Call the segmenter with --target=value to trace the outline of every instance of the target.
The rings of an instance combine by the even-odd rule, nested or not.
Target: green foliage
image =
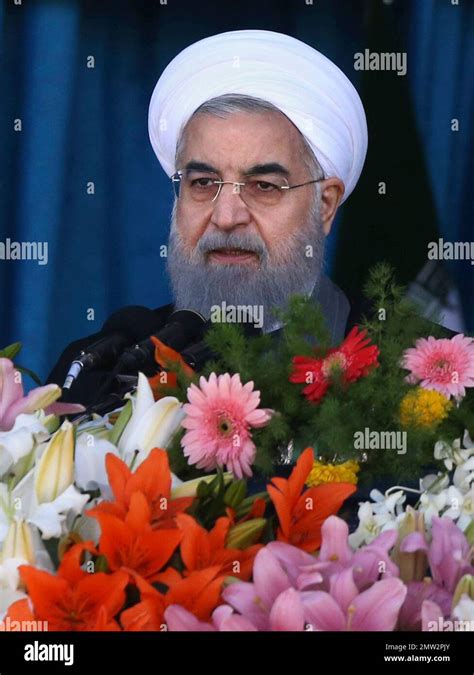
[[[132,403],[129,399],[121,411],[112,429],[109,434],[109,440],[112,444],[117,445],[127,424],[128,424],[132,415]]]
[[[168,454],[170,466],[170,470],[182,480],[185,481],[197,478],[203,475],[203,472],[188,464],[187,458],[184,456],[181,444],[181,440],[184,434],[184,429],[174,435],[168,447]]]
[[[272,473],[281,453],[292,440],[296,456],[307,446],[315,448],[315,454],[325,461],[342,461],[353,458],[361,461],[361,481],[366,482],[385,475],[402,480],[415,476],[425,466],[433,463],[433,447],[436,440],[442,438],[450,442],[463,434],[465,427],[474,433],[474,396],[470,392],[464,400],[437,429],[402,429],[399,419],[400,402],[412,386],[405,382],[406,373],[400,365],[403,352],[414,345],[417,338],[430,335],[443,337],[443,328],[423,318],[415,306],[405,298],[405,289],[395,283],[392,269],[384,262],[373,267],[364,290],[372,306],[370,315],[363,318],[361,324],[371,342],[379,347],[379,366],[350,386],[334,381],[320,403],[309,402],[302,393],[303,385],[289,383],[293,356],[298,355],[324,357],[330,345],[329,334],[320,309],[309,299],[297,296],[292,298],[286,311],[276,312],[284,326],[277,339],[268,335],[246,338],[240,326],[229,323],[214,324],[207,334],[206,341],[216,355],[216,359],[206,367],[203,373],[207,378],[211,372],[239,373],[243,383],[252,380],[261,394],[261,406],[276,411],[267,427],[253,430],[253,438],[257,448],[255,468],[266,476]],[[355,447],[355,434],[367,428],[371,431],[385,432],[392,431],[407,431],[407,453],[401,455],[394,449],[360,450]]]
[[[238,480],[226,485],[224,479],[223,472],[219,469],[215,477],[212,481],[208,482],[204,480],[199,483],[197,490],[196,498],[188,511],[202,526],[209,530],[213,527],[217,519],[227,515],[226,511],[227,507],[231,507],[236,510],[239,518],[245,516],[250,510],[253,503],[258,497],[267,496],[266,493],[247,497],[247,484],[245,480]]]

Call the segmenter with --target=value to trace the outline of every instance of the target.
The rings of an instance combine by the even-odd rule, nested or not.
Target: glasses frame
[[[228,184],[239,187],[243,187],[247,184],[244,182],[234,181],[214,180],[213,183],[218,186],[216,194],[208,203],[216,201],[220,194],[223,185]],[[288,184],[280,186],[275,186],[281,191],[294,189],[319,182],[324,181],[325,177],[324,176],[318,179],[314,179],[295,185],[289,185],[287,180],[284,176],[283,180]],[[170,180],[172,181],[175,195],[177,199],[179,199],[179,186],[180,184],[185,171],[179,170],[170,176]],[[240,189],[236,192],[240,195]],[[175,187],[177,183],[178,187]]]

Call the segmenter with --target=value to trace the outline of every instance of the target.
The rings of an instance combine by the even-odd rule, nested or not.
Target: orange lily
[[[180,353],[174,350],[170,347],[166,345],[157,338],[152,335],[151,339],[155,346],[155,361],[162,369],[168,369],[172,363],[176,363],[180,364],[184,373],[191,379],[192,379],[196,372],[185,362]],[[166,382],[162,382],[162,373],[157,374],[148,380],[154,394],[155,401],[167,395],[167,390],[177,386],[177,373],[172,371],[166,373]]]
[[[116,630],[121,629],[113,617],[119,612],[125,601],[125,588],[128,582],[128,574],[120,571],[113,574],[106,574],[102,572],[89,573],[80,567],[83,550],[96,552],[91,541],[71,547],[64,556],[56,575],[37,569],[32,566],[19,566],[20,576],[27,589],[29,597],[13,603],[8,610],[9,620],[26,621],[33,620],[47,622],[49,631],[67,631]],[[31,609],[30,598],[33,606]]]
[[[277,539],[291,544],[309,552],[315,552],[321,545],[321,527],[326,518],[337,513],[343,503],[357,489],[353,484],[345,483],[329,483],[310,488],[302,492],[307,478],[313,466],[313,452],[312,448],[307,448],[300,456],[293,471],[288,479],[277,477],[272,478],[272,483],[266,487],[276,510],[279,522],[279,527],[277,533]]]
[[[220,567],[212,567],[204,570],[192,572],[189,576],[183,579],[174,569],[174,574],[168,577],[168,591],[164,594],[160,593],[156,588],[137,575],[135,575],[135,581],[141,595],[141,601],[121,614],[120,621],[125,631],[160,631],[165,630],[164,611],[169,605],[178,604],[187,609],[202,621],[209,621],[212,612],[219,603],[221,590],[224,578],[219,575]]]
[[[106,458],[106,466],[110,485],[115,498],[114,502],[102,502],[87,512],[89,516],[97,517],[102,513],[113,515],[123,520],[128,511],[132,494],[138,491],[144,495],[151,511],[151,521],[153,529],[175,527],[175,515],[189,508],[193,501],[192,497],[187,497],[171,499],[171,476],[167,451],[155,447],[133,473],[127,465],[119,457],[109,453]]]
[[[231,519],[222,517],[217,520],[212,530],[208,531],[199,525],[193,518],[186,514],[178,514],[177,523],[183,534],[180,549],[181,557],[186,568],[185,574],[198,570],[202,570],[215,566],[219,567],[222,576],[235,576],[242,580],[248,580],[251,575],[254,557],[263,545],[257,544],[249,547],[244,550],[233,548],[226,548],[226,542],[230,528],[233,524]]]
[[[180,542],[182,535],[178,528],[153,530],[151,523],[151,511],[145,495],[140,492],[135,492],[130,496],[129,509],[123,520],[115,515],[109,513],[96,511],[95,516],[101,525],[101,534],[99,542],[99,552],[106,557],[110,570],[117,570],[127,568],[134,571],[149,581],[153,581],[157,579],[163,566],[167,563]]]

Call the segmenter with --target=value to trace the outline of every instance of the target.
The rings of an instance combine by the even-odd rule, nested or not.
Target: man
[[[152,147],[174,187],[176,196],[172,215],[167,265],[174,294],[174,309],[192,309],[211,319],[217,307],[252,307],[261,318],[261,326],[266,333],[280,328],[272,309],[285,306],[291,294],[305,293],[320,304],[335,344],[343,338],[349,309],[346,297],[323,273],[324,237],[328,236],[338,208],[354,189],[362,169],[367,147],[367,128],[362,102],[349,80],[331,61],[309,46],[289,36],[267,31],[250,30],[225,33],[201,40],[181,52],[165,69],[153,92],[149,110],[149,130]],[[68,346],[48,379],[62,384],[71,360],[101,335],[97,334]],[[83,373],[71,390],[69,398],[88,403],[91,389],[95,391],[107,372]],[[173,308],[170,304],[157,310],[165,320]]]

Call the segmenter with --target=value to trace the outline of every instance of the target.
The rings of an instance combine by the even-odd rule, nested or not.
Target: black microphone
[[[69,389],[82,371],[87,371],[100,367],[109,368],[115,364],[125,348],[155,332],[163,322],[159,320],[157,314],[151,309],[141,306],[128,306],[113,313],[104,324],[101,331],[105,336],[91,345],[72,362],[63,385],[63,389]]]
[[[177,310],[170,315],[164,327],[154,334],[160,341],[176,351],[180,352],[189,345],[201,339],[208,323],[201,314],[193,310]],[[128,372],[137,371],[149,364],[154,363],[155,346],[149,337],[133,347],[125,350],[120,357],[115,368],[115,372]]]

